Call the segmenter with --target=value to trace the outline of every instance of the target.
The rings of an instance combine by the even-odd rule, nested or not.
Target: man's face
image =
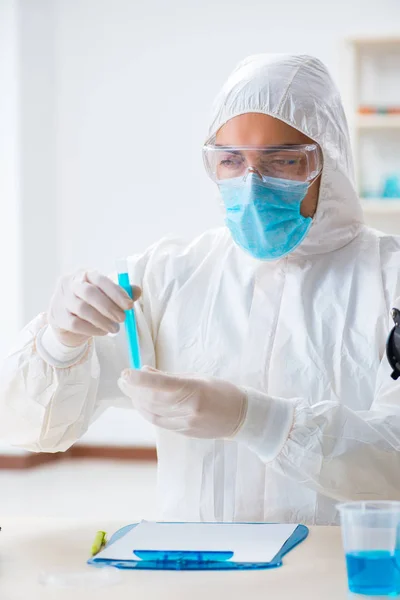
[[[216,144],[223,146],[264,146],[297,145],[315,143],[302,133],[278,119],[267,115],[255,113],[248,113],[233,118],[221,127],[216,135]],[[307,194],[301,204],[301,214],[305,217],[313,217],[317,208],[320,182],[320,175],[315,182],[309,188]],[[249,162],[251,162],[251,151],[249,151]]]

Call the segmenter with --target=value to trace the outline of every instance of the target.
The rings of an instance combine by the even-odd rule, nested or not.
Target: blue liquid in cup
[[[354,593],[368,595],[378,595],[395,596],[400,594],[400,552],[393,553],[385,550],[377,550],[373,551],[365,551],[353,552],[346,554],[346,559],[348,576],[348,580],[350,591]]]

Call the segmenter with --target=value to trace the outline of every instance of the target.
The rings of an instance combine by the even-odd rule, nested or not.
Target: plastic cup
[[[343,544],[345,553],[349,588],[352,593],[370,596],[396,596],[400,594],[400,502],[369,501],[371,502],[353,502],[342,504],[338,506],[341,518]]]

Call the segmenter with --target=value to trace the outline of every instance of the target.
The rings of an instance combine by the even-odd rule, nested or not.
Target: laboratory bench
[[[110,534],[126,523],[115,521],[105,522],[50,518],[6,518],[1,520],[0,545],[0,595],[2,600],[33,600],[62,599],[85,600],[89,598],[113,600],[127,599],[148,600],[256,600],[339,600],[348,598],[344,560],[339,527],[311,527],[309,536],[306,540],[285,556],[283,566],[277,569],[254,571],[119,571],[121,581],[113,586],[83,589],[82,585],[66,587],[40,584],[41,573],[57,573],[62,568],[72,573],[84,567],[95,532],[102,528]]]

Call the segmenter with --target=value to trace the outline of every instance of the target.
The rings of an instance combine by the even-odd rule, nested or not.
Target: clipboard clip
[[[191,562],[200,563],[216,562],[229,560],[234,556],[234,552],[230,551],[213,551],[203,552],[193,551],[167,551],[141,550],[139,549],[132,552],[138,558],[144,561],[149,561],[159,563],[171,563],[169,562],[179,563],[183,565]]]

